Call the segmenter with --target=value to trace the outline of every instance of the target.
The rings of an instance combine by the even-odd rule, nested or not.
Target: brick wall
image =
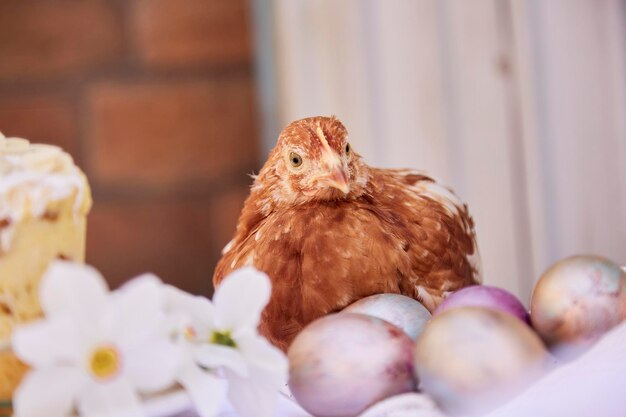
[[[250,180],[247,174],[256,169],[258,148],[248,9],[246,0],[65,0],[43,1],[3,0],[0,4],[0,131],[32,140],[60,145],[71,153],[90,178],[95,204],[89,220],[88,261],[98,267],[115,286],[139,272],[150,271],[186,290],[205,294],[210,291],[210,279],[221,248],[230,239]]]

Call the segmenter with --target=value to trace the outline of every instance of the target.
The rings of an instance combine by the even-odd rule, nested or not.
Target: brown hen
[[[432,311],[449,292],[480,282],[479,260],[472,220],[465,205],[447,188],[420,172],[408,170],[377,169],[367,166],[347,141],[347,130],[335,117],[313,117],[293,122],[284,129],[264,166],[256,177],[241,214],[234,238],[224,249],[213,276],[216,287],[230,271],[249,264],[269,275],[273,284],[271,301],[263,313],[259,329],[270,341],[285,350],[296,335],[306,324],[323,315],[340,310],[360,298],[377,293],[400,293],[417,299]]]

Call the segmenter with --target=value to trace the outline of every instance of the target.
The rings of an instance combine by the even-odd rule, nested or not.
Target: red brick
[[[238,221],[239,216],[245,200],[249,193],[249,187],[235,187],[228,191],[212,199],[210,210],[212,223],[213,237],[214,244],[219,251],[233,238]],[[252,178],[249,182],[252,183]]]
[[[68,97],[61,95],[33,95],[0,99],[0,131],[7,136],[15,136],[27,138],[32,142],[53,144],[62,147],[76,158],[78,153],[77,144],[77,119],[72,102]]]
[[[254,125],[254,108],[252,86],[248,79],[242,77],[223,81],[204,81],[163,84],[105,84],[94,87],[87,96],[91,122],[88,138],[90,142],[88,146],[92,177],[101,184],[114,185],[141,185],[161,188],[201,183],[220,178],[227,174],[248,172],[254,168],[256,156],[256,131]]]
[[[111,2],[92,0],[25,1],[21,0],[2,0],[0,6],[0,80],[56,77],[62,75],[71,75],[109,63],[120,56],[122,43],[120,25],[111,7]]]
[[[165,67],[196,66],[211,64],[247,63],[250,59],[251,51],[247,4],[247,0],[162,0],[137,0],[133,12],[133,32],[140,59],[148,65],[161,68]]]
[[[212,248],[212,221],[208,201],[196,201],[186,202],[166,201],[156,202],[144,200],[130,202],[124,201],[100,201],[96,199],[92,212],[89,217],[89,229],[87,247],[87,261],[98,268],[114,287],[143,272],[153,272],[167,282],[192,293],[209,294],[212,288],[211,284],[214,264],[218,251]]]

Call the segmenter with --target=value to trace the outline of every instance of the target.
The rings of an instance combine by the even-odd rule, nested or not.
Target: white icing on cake
[[[62,200],[75,194],[74,213],[76,217],[85,196],[86,182],[82,173],[75,165],[71,156],[58,147],[50,145],[38,144],[32,144],[27,140],[19,138],[6,138],[0,132],[0,222],[4,223],[0,226],[0,247],[4,252],[9,249],[16,224],[25,216],[42,217],[46,212],[46,208],[50,202]]]

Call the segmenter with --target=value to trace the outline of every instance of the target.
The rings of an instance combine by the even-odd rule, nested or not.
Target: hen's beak
[[[322,161],[323,165],[327,171],[324,175],[324,181],[327,185],[340,191],[345,194],[349,194],[350,188],[347,172],[345,172],[341,158],[328,148],[322,154]]]
[[[339,190],[345,194],[349,194],[350,188],[348,181],[348,178],[344,170],[340,167],[335,167],[330,173],[328,185]]]

